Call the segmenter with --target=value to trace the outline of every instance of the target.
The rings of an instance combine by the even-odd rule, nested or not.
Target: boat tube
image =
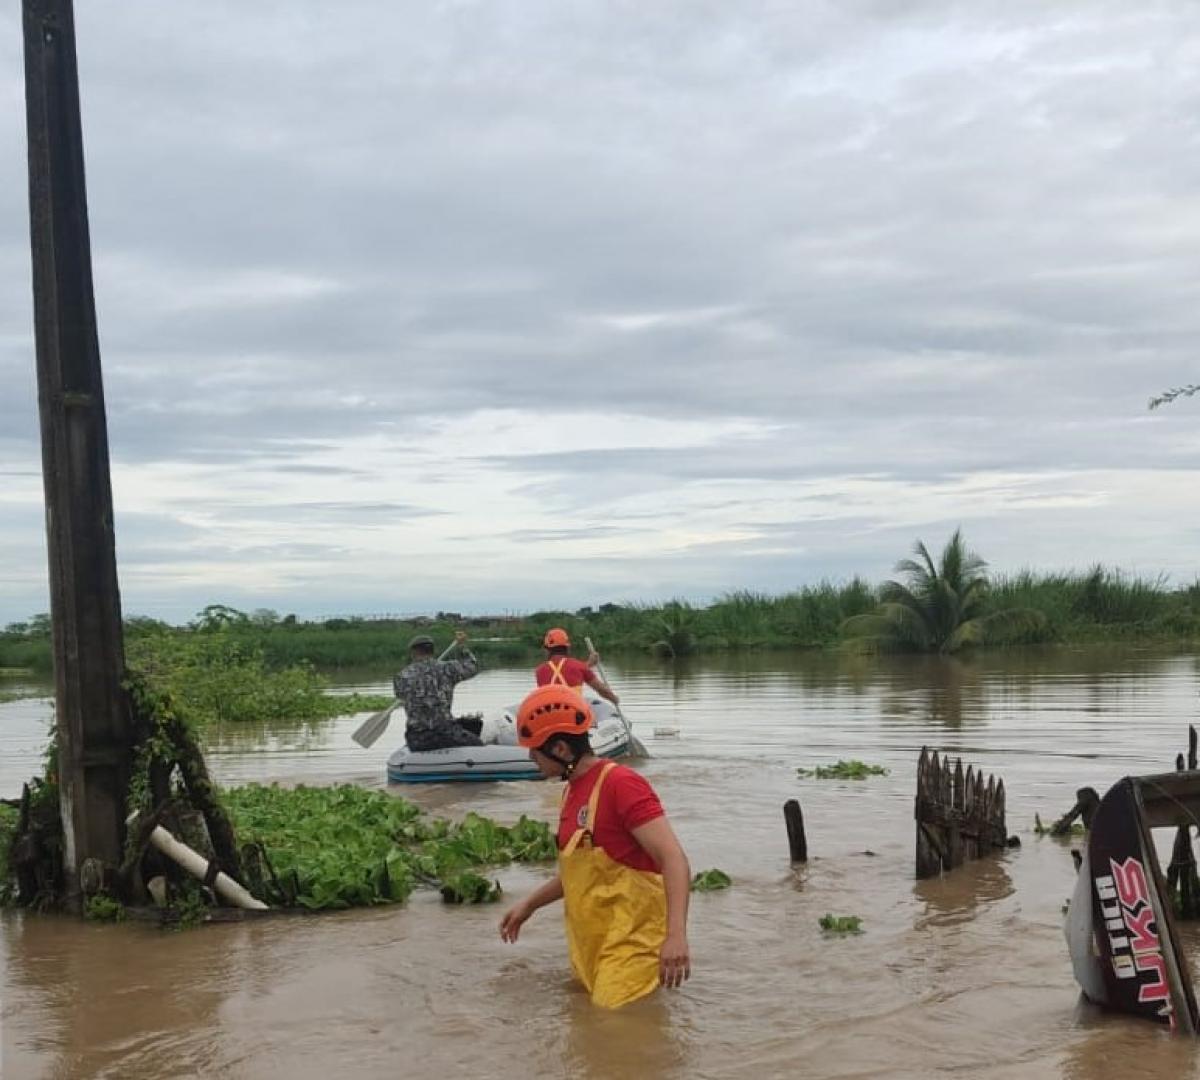
[[[453,747],[429,751],[411,751],[404,745],[388,758],[387,769],[388,781],[392,783],[528,780],[543,778],[526,749],[518,745],[515,720],[518,706],[512,704],[497,718],[485,717],[480,734],[484,741],[484,746]],[[608,702],[598,698],[588,698],[594,717],[594,725],[589,734],[594,752],[600,757],[617,758],[628,754],[630,743],[626,726]]]

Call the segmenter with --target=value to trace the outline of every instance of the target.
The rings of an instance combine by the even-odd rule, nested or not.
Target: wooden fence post
[[[796,799],[790,799],[784,804],[783,811],[787,828],[790,855],[792,862],[807,862],[807,843],[801,807]]]

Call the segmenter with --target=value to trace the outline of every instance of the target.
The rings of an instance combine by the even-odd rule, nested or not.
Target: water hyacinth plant
[[[269,903],[315,910],[403,902],[418,885],[440,888],[445,899],[455,903],[491,901],[500,897],[499,885],[481,878],[474,870],[516,862],[535,863],[553,860],[557,849],[548,825],[522,816],[512,827],[472,813],[458,823],[424,816],[417,806],[403,799],[349,785],[321,788],[250,785],[225,791],[222,796],[241,840],[256,844],[265,855],[260,880],[248,884]]]
[[[838,916],[827,913],[819,919],[819,924],[822,930],[830,933],[841,934],[857,934],[862,932],[862,919],[856,915]]]
[[[1048,835],[1052,836],[1081,837],[1087,834],[1087,828],[1080,822],[1075,822],[1059,832],[1055,832],[1054,827],[1045,825],[1040,817],[1040,814],[1035,812],[1034,823],[1034,832],[1038,837]]]
[[[833,765],[826,766],[818,765],[811,769],[798,767],[797,774],[802,777],[819,779],[860,780],[873,776],[887,775],[889,770],[881,766],[865,763],[856,759],[848,761],[839,760]]]
[[[698,892],[716,891],[730,887],[732,883],[731,877],[721,869],[713,868],[696,874],[693,878],[691,884],[691,891]]]

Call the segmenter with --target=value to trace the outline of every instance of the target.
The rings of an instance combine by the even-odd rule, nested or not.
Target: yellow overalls
[[[585,823],[579,826],[559,854],[558,863],[564,894],[565,921],[571,965],[596,1005],[614,1009],[651,993],[659,984],[659,957],[666,935],[666,896],[661,874],[631,868],[609,857],[602,849],[592,845],[592,831],[605,778],[616,763],[608,762],[598,767],[602,770],[591,793]]]

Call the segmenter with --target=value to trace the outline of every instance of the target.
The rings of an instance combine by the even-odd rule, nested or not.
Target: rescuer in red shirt
[[[596,1005],[614,1009],[651,993],[659,986],[678,987],[689,977],[691,968],[686,926],[690,884],[689,862],[651,785],[636,771],[594,755],[587,734],[594,721],[590,707],[575,690],[557,684],[535,689],[518,707],[517,736],[544,777],[566,781],[557,830],[558,874],[510,909],[501,920],[500,933],[505,942],[517,942],[523,924],[540,908],[562,899],[571,966]]]
[[[569,656],[570,641],[569,636],[563,628],[551,628],[544,636],[543,645],[547,652],[547,660],[535,669],[535,678],[538,686],[553,685],[567,686],[581,693],[584,684],[590,686],[595,692],[615,705],[619,704],[618,696],[593,669],[599,657],[593,652],[587,663]]]

